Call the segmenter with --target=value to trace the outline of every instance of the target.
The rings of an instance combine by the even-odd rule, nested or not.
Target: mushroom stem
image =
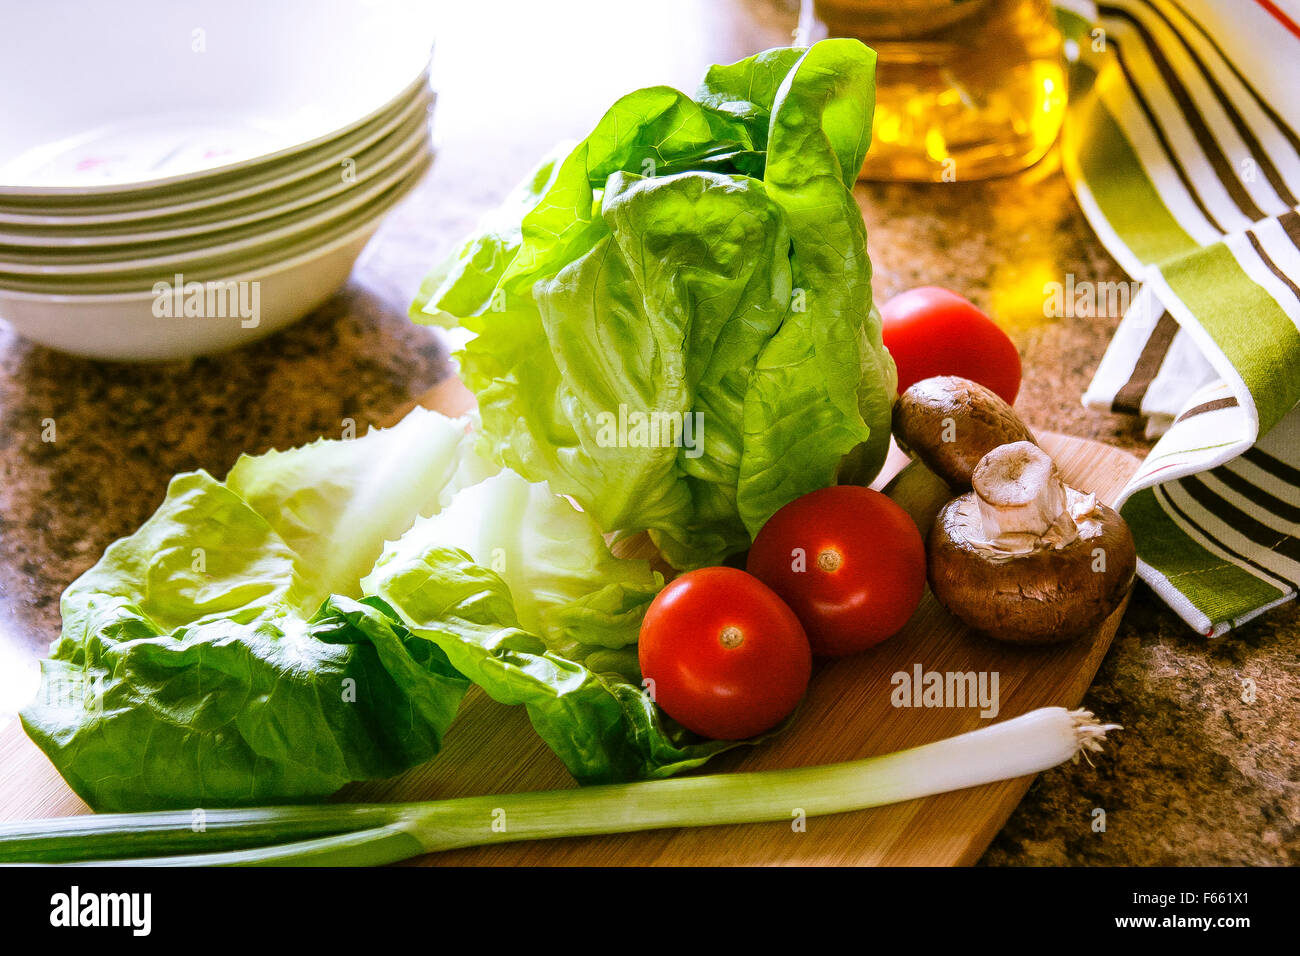
[[[989,452],[979,463],[972,474],[972,486],[978,501],[980,524],[985,542],[1004,549],[1017,550],[1046,543],[1059,548],[1073,540],[1078,534],[1069,506],[1067,489],[1054,462],[1049,455],[1033,443],[1021,441],[1003,445]]]

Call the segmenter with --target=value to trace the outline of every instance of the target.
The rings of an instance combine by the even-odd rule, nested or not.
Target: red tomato
[[[759,532],[749,553],[747,568],[785,600],[803,624],[815,655],[840,656],[862,651],[892,636],[907,622],[921,600],[926,580],[926,557],[923,541],[912,518],[896,503],[881,493],[860,486],[840,485],[805,494],[776,512]]]
[[[706,737],[728,740],[748,738],[769,729],[791,713],[805,692],[812,669],[809,643],[795,614],[766,585],[738,568],[713,567],[691,571],[673,580],[655,597],[643,620],[639,641],[639,659],[643,677],[653,680],[652,696],[662,709],[685,727]]]
[[[897,364],[899,393],[919,380],[941,375],[953,375],[973,380],[992,390],[1010,404],[1014,404],[1021,382],[1021,362],[1015,344],[993,321],[970,302],[954,292],[939,287],[921,287],[901,293],[880,306],[883,323],[883,340]]]

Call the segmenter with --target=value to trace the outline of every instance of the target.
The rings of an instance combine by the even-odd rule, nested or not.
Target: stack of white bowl
[[[5,2],[0,48],[0,317],[32,341],[72,353],[112,360],[159,360],[196,355],[244,344],[302,317],[337,291],[384,215],[415,186],[430,164],[428,63],[433,38],[425,1],[414,0],[199,0],[173,4],[150,0],[44,0],[40,3]]]

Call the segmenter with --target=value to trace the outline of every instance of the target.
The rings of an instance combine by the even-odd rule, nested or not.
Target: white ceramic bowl
[[[190,222],[215,222],[229,219],[236,210],[274,206],[289,192],[296,192],[313,177],[317,186],[327,178],[334,179],[344,160],[377,155],[394,147],[396,135],[422,121],[427,125],[434,100],[424,73],[407,95],[384,113],[355,130],[316,149],[249,169],[156,189],[94,197],[78,195],[67,197],[0,196],[0,230],[4,236],[26,230],[48,230],[70,236],[92,236],[95,232],[136,225],[143,231],[169,218],[183,217]]]
[[[27,248],[0,251],[0,285],[11,285],[17,281],[45,278],[56,281],[105,281],[120,277],[138,277],[165,271],[194,271],[215,260],[256,256],[332,226],[340,220],[360,214],[389,189],[428,163],[430,152],[427,129],[420,123],[393,162],[374,174],[363,177],[358,166],[356,180],[335,195],[275,217],[163,241],[89,248]]]
[[[227,204],[193,213],[182,213],[92,227],[19,226],[0,224],[0,259],[6,254],[5,246],[37,252],[83,249],[90,254],[103,247],[160,243],[202,236],[254,223],[268,222],[339,196],[395,170],[428,140],[428,127],[423,115],[416,115],[380,143],[348,160],[352,178],[345,178],[341,163],[241,203]]]
[[[76,296],[124,293],[150,287],[159,279],[170,280],[178,273],[202,281],[230,276],[246,270],[249,265],[277,261],[309,251],[335,236],[339,232],[371,218],[377,209],[391,207],[395,193],[407,191],[426,171],[431,162],[431,152],[424,151],[410,161],[407,174],[355,210],[324,218],[311,228],[295,231],[276,243],[243,244],[233,253],[214,255],[199,252],[185,262],[170,260],[132,271],[98,275],[48,276],[22,276],[0,273],[0,288],[38,295],[67,295]]]
[[[194,181],[215,173],[247,169],[315,148],[382,114],[423,73],[432,46],[432,3],[415,0],[193,0],[181,4],[148,0],[3,0],[0,6],[0,196],[101,196]]]
[[[101,294],[55,295],[0,288],[0,318],[8,321],[20,335],[34,342],[72,354],[103,360],[142,362],[181,359],[243,346],[290,324],[321,305],[346,281],[353,265],[387,211],[409,193],[422,176],[423,169],[398,185],[360,217],[353,218],[283,254],[273,261],[245,264],[228,272],[229,281],[246,283],[246,302],[253,303],[252,288],[258,289],[256,325],[237,308],[227,317],[159,315],[160,292],[152,288]]]

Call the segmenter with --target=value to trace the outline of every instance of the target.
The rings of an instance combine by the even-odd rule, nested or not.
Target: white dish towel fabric
[[[1140,576],[1194,629],[1213,638],[1296,596],[1300,578],[1300,174],[1300,0],[1057,0],[1071,64],[1070,106],[1062,143],[1067,175],[1085,214],[1114,258],[1140,285],[1083,399],[1088,407],[1143,416],[1157,443],[1123,494],[1121,509],[1138,540]]]

